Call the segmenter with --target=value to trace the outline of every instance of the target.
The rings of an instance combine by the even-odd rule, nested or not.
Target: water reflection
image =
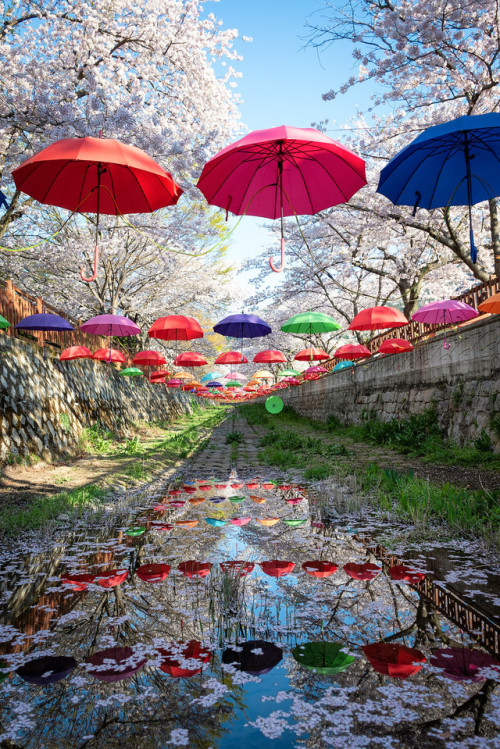
[[[471,638],[442,618],[410,584],[418,570],[386,570],[352,535],[323,526],[303,487],[254,480],[193,483],[174,491],[160,487],[67,533],[65,539],[33,538],[29,547],[5,550],[0,572],[2,607],[0,632],[3,672],[11,676],[0,684],[1,736],[25,748],[137,746],[231,747],[235,745],[288,747],[301,740],[307,746],[453,746],[480,730],[494,746],[494,688],[499,675],[490,657],[472,648]],[[210,499],[219,498],[211,512],[224,525],[208,525],[203,519]],[[263,517],[277,520],[272,524],[258,523]],[[233,490],[241,492],[235,507]],[[285,522],[306,519],[299,526]]]

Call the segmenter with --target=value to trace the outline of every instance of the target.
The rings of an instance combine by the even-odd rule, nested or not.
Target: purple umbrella
[[[458,322],[463,322],[478,317],[478,312],[472,307],[466,303],[455,300],[443,300],[445,301],[435,302],[425,305],[412,315],[412,320],[422,323],[429,324],[450,324]],[[444,348],[449,348],[445,337],[444,344]]]
[[[447,677],[455,681],[468,681],[475,682],[484,681],[487,677],[481,675],[481,669],[490,668],[494,668],[500,671],[500,664],[492,658],[489,654],[482,651],[467,648],[453,647],[434,650],[430,659],[431,665],[443,669],[443,674]]]
[[[136,335],[140,333],[140,328],[134,322],[123,316],[111,314],[106,314],[92,318],[81,325],[80,330],[86,333],[97,335],[102,335],[123,337]]]
[[[38,313],[24,318],[20,322],[15,325],[15,329],[41,331],[71,331],[75,329],[67,320],[57,315],[45,313]]]
[[[228,316],[214,326],[214,332],[218,333],[226,337],[243,338],[254,338],[269,335],[272,331],[271,327],[260,318],[254,315],[248,315],[242,313]]]
[[[271,642],[260,640],[253,640],[237,644],[237,650],[230,646],[222,653],[222,663],[233,665],[236,669],[244,671],[253,675],[262,675],[271,671],[282,659],[283,653],[282,649]]]
[[[66,677],[77,666],[77,662],[73,657],[61,656],[43,656],[28,661],[24,665],[17,669],[16,673],[26,682],[38,685],[52,684]]]

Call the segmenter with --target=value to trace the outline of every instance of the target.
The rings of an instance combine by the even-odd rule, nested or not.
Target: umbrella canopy
[[[136,655],[131,647],[126,646],[124,647],[112,647],[95,653],[85,659],[88,672],[97,679],[106,682],[114,682],[128,678],[135,674],[146,663],[147,658]]]
[[[500,314],[500,293],[496,293],[488,298],[480,304],[478,308],[480,312],[487,313]],[[0,325],[1,328],[1,322]]]
[[[313,561],[308,561],[302,564],[302,567],[306,573],[314,577],[321,578],[329,577],[338,570],[338,566],[331,562],[320,560],[311,560]]]
[[[14,326],[16,329],[40,331],[71,331],[75,329],[67,320],[57,315],[46,313],[38,313],[24,318]]]
[[[263,572],[270,576],[276,577],[280,577],[292,572],[296,564],[290,561],[278,560],[270,560],[259,563]]]
[[[162,581],[168,577],[171,568],[168,564],[162,563],[152,563],[139,566],[136,570],[137,577],[146,582],[154,583]]]
[[[281,231],[282,271],[284,257],[283,216],[312,215],[331,206],[348,201],[350,197],[366,184],[364,161],[360,157],[316,129],[280,126],[274,128],[252,132],[222,150],[206,163],[197,185],[211,205],[216,205],[237,215],[245,214],[281,220]],[[279,271],[273,265],[271,260],[272,270]]]
[[[500,114],[495,112],[481,115],[468,115],[428,128],[391,160],[381,172],[377,190],[396,204],[430,209],[451,206],[469,206],[471,256],[473,263],[478,259],[472,231],[471,206],[500,195]]]
[[[253,358],[253,362],[258,363],[283,363],[287,361],[286,357],[281,351],[269,349],[257,353]]]
[[[408,341],[404,339],[392,338],[394,339],[386,339],[381,345],[378,350],[378,352],[383,354],[396,353],[400,353],[409,351],[413,350],[414,346]]]
[[[243,577],[251,573],[254,568],[254,563],[241,560],[229,560],[231,561],[220,562],[219,565],[222,571],[226,574],[234,574]]]
[[[358,313],[353,319],[348,328],[350,330],[355,330],[359,331],[392,328],[400,327],[408,324],[409,322],[400,310],[391,307],[383,306],[366,308]]]
[[[234,380],[243,381],[249,379],[245,375],[239,372],[232,371],[222,377],[224,377],[224,379],[230,380]]]
[[[243,338],[254,338],[269,335],[272,331],[271,327],[259,317],[255,315],[250,315],[241,313],[228,316],[216,324],[212,330],[217,333],[226,337]],[[222,363],[218,358],[215,363]]]
[[[295,660],[305,668],[316,673],[325,674],[335,674],[345,670],[355,661],[354,657],[347,654],[342,650],[342,644],[325,641],[318,642],[309,642],[298,645],[292,650],[292,654]]]
[[[208,382],[207,386],[210,388],[222,388],[223,386],[221,383],[215,380],[213,381]],[[203,382],[203,377],[202,380]]]
[[[182,386],[182,380],[177,378],[173,378],[166,383],[167,388],[178,388]]]
[[[360,564],[354,563],[347,563],[343,568],[347,575],[356,580],[365,581],[371,580],[378,576],[381,571],[381,567],[369,562]]]
[[[418,322],[428,324],[449,324],[466,321],[474,318],[478,316],[478,312],[471,306],[463,302],[456,300],[444,300],[425,305],[412,315],[412,319]]]
[[[342,370],[351,368],[355,366],[353,362],[349,360],[345,360],[347,361],[342,361],[337,363],[333,368],[333,372],[341,371]]]
[[[283,332],[299,334],[310,335],[317,333],[322,333],[338,331],[341,327],[332,317],[322,313],[309,311],[307,312],[298,314],[290,318],[281,328]]]
[[[143,372],[139,369],[135,367],[129,367],[127,368],[122,370],[120,373],[121,376],[132,376],[130,377],[138,376],[142,376]]]
[[[8,320],[1,315],[0,316],[0,329],[7,329],[11,325]]]
[[[330,358],[329,354],[323,350],[318,348],[307,348],[300,351],[294,356],[294,360],[303,361],[317,361],[326,360]]]
[[[305,370],[305,374],[322,374],[328,372],[328,369],[320,365],[315,365],[310,367]]]
[[[412,584],[416,584],[425,578],[425,574],[417,571],[406,565],[396,565],[389,567],[388,571],[390,576],[393,580],[406,582]]]
[[[423,662],[425,663],[425,656],[419,650],[396,644],[379,642],[366,645],[362,647],[365,654],[373,668],[379,673],[391,676],[391,677],[405,679],[421,670]]]
[[[31,157],[14,170],[12,174],[17,188],[42,203],[77,212],[97,213],[94,272],[89,280],[81,273],[82,279],[88,282],[95,280],[97,276],[98,252],[97,245],[99,214],[120,215],[134,213],[149,213],[159,208],[175,204],[183,192],[170,175],[142,150],[113,139],[86,137],[59,140]]]
[[[107,314],[91,318],[79,327],[82,332],[98,335],[124,337],[136,335],[140,333],[140,328],[134,322],[123,316],[111,314]]]
[[[201,377],[201,383],[206,382],[213,380],[218,380],[216,379],[224,375],[218,372],[210,372]]]
[[[170,315],[158,319],[153,323],[148,332],[149,337],[163,340],[176,341],[184,341],[191,340],[203,337],[203,330],[197,321],[191,317],[180,315]]]
[[[294,377],[300,374],[301,373],[297,370],[293,369],[285,369],[278,372],[278,376],[281,377]]]
[[[152,350],[145,350],[137,353],[133,358],[133,364],[140,366],[161,366],[166,364],[166,360],[164,356],[160,353],[156,351]]]
[[[178,569],[181,573],[189,578],[203,577],[207,576],[210,572],[213,563],[205,562],[200,562],[193,560],[187,560],[189,561],[182,562],[178,565]]]
[[[156,370],[156,371],[150,373],[149,379],[152,383],[153,382],[157,380],[163,380],[167,377],[168,377],[170,373],[166,370]]]
[[[258,370],[258,371],[254,373],[252,377],[254,380],[267,379],[273,379],[273,373],[268,370]]]
[[[338,348],[334,353],[334,357],[351,360],[371,356],[370,350],[365,346],[361,344],[347,344]]]
[[[160,666],[160,670],[175,678],[190,677],[201,672],[203,665],[209,662],[211,658],[211,652],[208,648],[204,648],[200,641],[192,640],[187,642],[170,643],[164,648],[159,648],[159,652],[162,657],[162,662]]]
[[[283,650],[273,643],[261,640],[252,640],[245,642],[239,642],[235,648],[229,646],[222,654],[222,662],[253,675],[262,675],[269,672],[282,660],[283,654]]]
[[[175,358],[174,363],[175,366],[181,366],[194,367],[203,366],[208,363],[206,359],[200,354],[193,352],[188,351],[180,354]]]
[[[42,656],[28,661],[16,670],[16,673],[25,681],[32,684],[41,685],[52,684],[64,678],[78,665],[76,660],[72,657],[64,656]]]
[[[483,681],[487,678],[481,674],[481,670],[493,668],[500,671],[500,664],[491,656],[485,652],[473,649],[457,647],[435,649],[431,655],[430,662],[432,666],[442,669],[445,676],[455,681],[463,681],[476,682]]]
[[[59,358],[62,361],[68,361],[78,359],[92,358],[92,353],[87,347],[83,346],[73,346],[63,350]]]
[[[248,363],[248,359],[241,353],[236,351],[229,351],[219,355],[215,360],[214,364],[237,364]]]
[[[125,363],[125,356],[119,351],[114,349],[108,348],[110,349],[100,349],[94,352],[93,359],[110,362]]]
[[[194,380],[194,375],[188,372],[183,371],[179,371],[181,372],[175,373],[175,378],[181,380]]]

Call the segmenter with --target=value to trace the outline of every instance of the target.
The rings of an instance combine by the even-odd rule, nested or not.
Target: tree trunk
[[[494,257],[494,272],[497,277],[500,277],[500,238],[498,214],[496,199],[489,199],[490,223],[493,253]]]

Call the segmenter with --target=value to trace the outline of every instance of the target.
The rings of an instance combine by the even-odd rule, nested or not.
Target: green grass
[[[3,507],[0,516],[0,534],[16,535],[23,531],[35,529],[41,526],[63,514],[73,515],[81,513],[84,507],[91,505],[97,506],[101,503],[106,491],[94,485],[45,497],[37,497],[31,502],[29,507],[21,509],[14,507]]]
[[[226,436],[225,444],[237,445],[241,444],[244,440],[244,434],[236,430],[232,430],[234,431],[229,432]]]

